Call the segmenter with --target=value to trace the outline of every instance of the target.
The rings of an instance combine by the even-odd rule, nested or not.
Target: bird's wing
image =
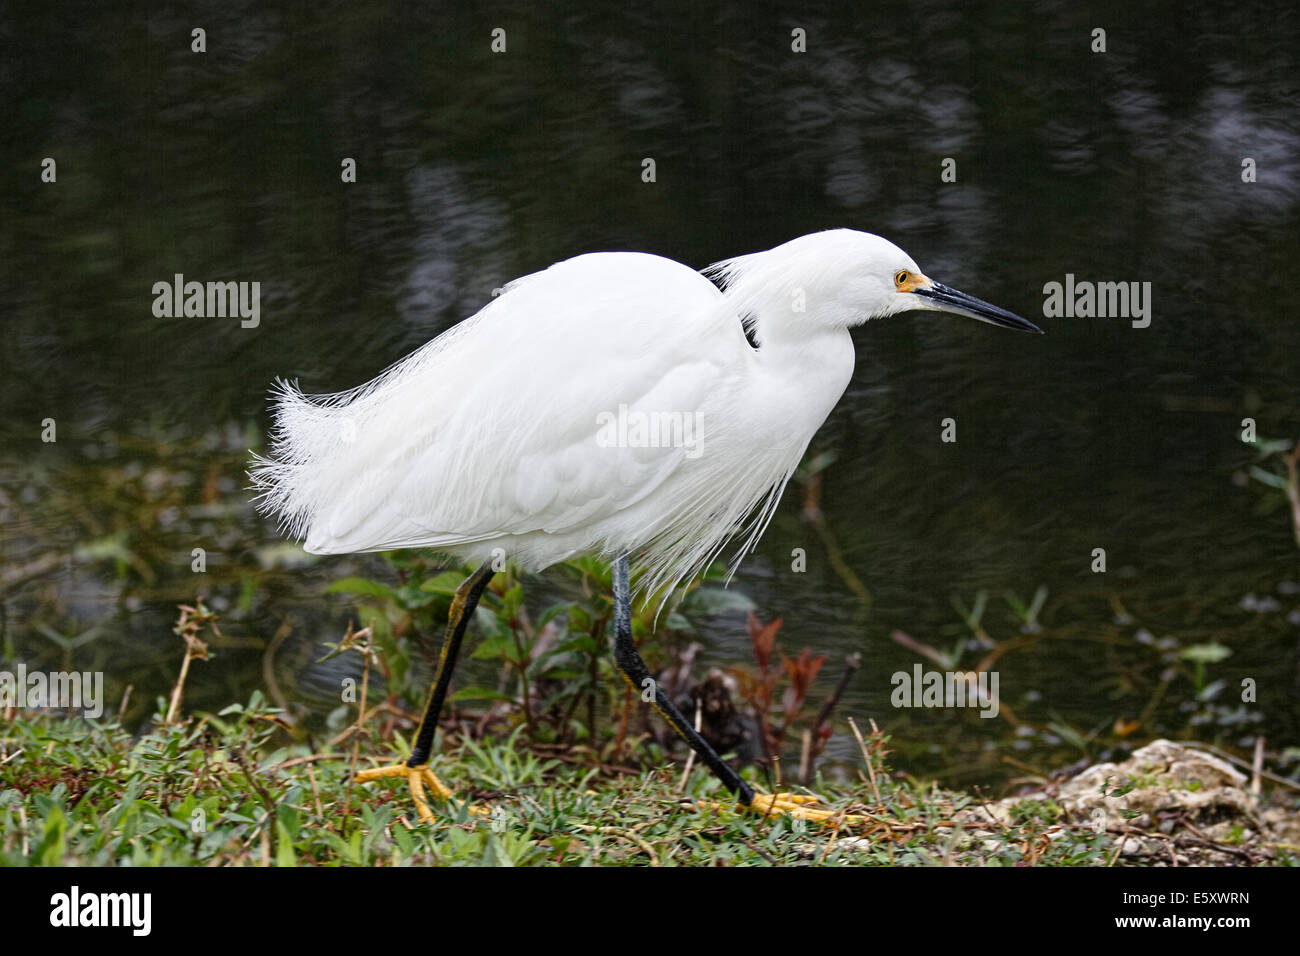
[[[573,531],[626,508],[649,494],[682,464],[687,448],[618,445],[620,408],[634,421],[638,412],[695,414],[735,361],[740,324],[709,280],[672,260],[636,253],[602,253],[577,257],[510,284],[494,302],[361,388],[340,395],[308,398],[287,387],[279,395],[273,456],[253,474],[264,491],[264,507],[281,515],[312,551],[329,553],[417,546],[448,546],[511,534]]]

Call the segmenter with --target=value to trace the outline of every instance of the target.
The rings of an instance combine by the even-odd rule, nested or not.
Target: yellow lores
[[[915,292],[919,289],[930,288],[933,284],[929,278],[918,272],[913,272],[906,270],[899,270],[894,276],[895,291],[902,293],[908,293]]]

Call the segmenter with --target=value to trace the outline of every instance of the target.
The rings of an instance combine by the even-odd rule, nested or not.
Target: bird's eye
[[[900,270],[895,274],[894,278],[896,285],[902,286],[906,283],[910,275],[907,270]]]

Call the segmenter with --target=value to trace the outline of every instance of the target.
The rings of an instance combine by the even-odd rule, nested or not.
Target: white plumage
[[[699,273],[668,259],[637,253],[595,253],[571,259],[515,281],[480,311],[355,390],[307,397],[295,385],[277,382],[269,458],[257,458],[251,471],[260,506],[316,554],[428,547],[469,560],[483,561],[498,548],[533,571],[577,554],[630,552],[642,569],[639,590],[674,584],[700,570],[734,536],[737,562],[756,543],[809,441],[845,389],[853,369],[849,326],[907,309],[966,311],[921,295],[933,286],[906,254],[882,238],[849,230],[832,230],[710,267],[725,292]],[[686,429],[653,446],[633,430],[611,433],[609,422],[621,420],[673,422]],[[908,291],[895,280],[903,272],[920,284]],[[749,325],[760,349],[751,348],[741,323]]]

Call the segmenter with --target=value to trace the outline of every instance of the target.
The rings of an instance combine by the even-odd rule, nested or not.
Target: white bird
[[[453,601],[446,648],[412,757],[403,765],[364,772],[359,779],[405,775],[423,819],[432,817],[421,794],[421,780],[450,795],[424,766],[466,623],[491,574],[492,557],[505,555],[532,571],[584,553],[615,559],[616,660],[638,689],[649,675],[631,643],[628,555],[639,565],[638,591],[666,593],[715,559],[728,541],[737,541],[732,567],[756,544],[811,439],[843,393],[854,370],[853,326],[906,311],[952,312],[1013,329],[1041,332],[1026,319],[932,281],[904,251],[877,235],[840,229],[805,235],[770,250],[718,262],[701,273],[666,258],[627,251],[584,254],[510,283],[484,308],[357,389],[307,397],[295,385],[277,382],[269,458],[256,460],[251,471],[260,506],[313,553],[327,554],[423,547],[481,564]],[[798,798],[756,796],[692,729],[665,697],[656,706],[744,804],[801,813]]]

